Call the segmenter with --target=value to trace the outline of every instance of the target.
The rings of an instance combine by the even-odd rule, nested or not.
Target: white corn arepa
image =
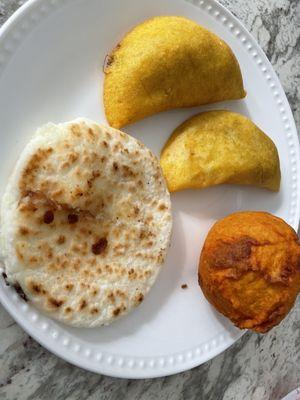
[[[27,297],[35,306],[55,319],[74,326],[93,327],[108,324],[140,304],[155,281],[165,259],[169,245],[172,223],[169,194],[157,159],[149,149],[136,139],[115,129],[97,124],[87,119],[77,119],[70,122],[57,125],[50,123],[39,129],[23,151],[8,184],[2,200],[1,211],[1,229],[2,257],[8,282],[21,287]]]

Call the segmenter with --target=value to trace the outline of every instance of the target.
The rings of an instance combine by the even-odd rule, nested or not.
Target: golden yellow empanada
[[[245,94],[241,72],[237,61],[233,53],[227,44],[217,36],[189,19],[175,16],[160,16],[146,21],[136,27],[126,35],[106,59],[104,87],[104,102],[106,117],[111,126],[118,128],[141,119],[147,116],[169,109],[194,106],[227,100],[244,98]]]
[[[203,188],[214,185],[225,183],[252,185],[278,191],[280,184],[280,164],[277,149],[272,140],[247,118],[239,114],[221,110],[202,113],[187,120],[175,130],[165,145],[161,153],[161,164],[170,192],[191,188]]]

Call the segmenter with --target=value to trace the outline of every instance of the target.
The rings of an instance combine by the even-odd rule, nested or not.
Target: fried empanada
[[[161,153],[161,164],[170,192],[191,188],[202,188],[225,183],[251,185],[266,188],[278,192],[280,185],[280,165],[278,153],[275,145],[271,139],[246,117],[236,113],[218,110],[202,113],[187,120],[175,130],[165,145]]]
[[[173,16],[159,16],[143,22],[130,31],[107,57],[104,68],[105,75],[104,86],[104,102],[106,117],[111,126],[118,128],[156,113],[170,109],[194,106],[222,101],[242,98],[246,95],[239,65],[232,51],[227,44],[216,35],[192,21],[183,17]]]

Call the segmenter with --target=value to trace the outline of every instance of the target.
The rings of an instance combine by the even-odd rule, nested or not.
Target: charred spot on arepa
[[[60,245],[65,243],[66,239],[64,235],[59,235],[57,239],[56,243]]]
[[[84,298],[80,300],[79,305],[79,311],[81,311],[85,308],[86,308],[88,304],[87,303],[86,298],[85,300]]]
[[[43,216],[43,221],[45,224],[49,224],[53,222],[54,220],[54,214],[52,210],[49,210],[45,211],[45,212]]]
[[[115,303],[116,300],[115,295],[113,291],[110,291],[107,296],[107,298],[111,303]]]
[[[114,309],[113,314],[114,316],[118,316],[120,314],[121,310],[118,306],[117,308]]]
[[[121,315],[125,312],[126,312],[126,306],[122,303],[121,302],[120,306],[117,307],[113,309],[112,315],[115,317],[117,317]]]
[[[138,293],[136,296],[136,301],[138,304],[142,302],[144,300],[144,296],[143,293]]]
[[[68,219],[68,223],[70,224],[74,224],[78,222],[79,217],[78,215],[74,213],[70,213],[70,215],[69,213],[67,217]]]
[[[96,296],[99,292],[99,289],[97,288],[93,288],[91,291],[92,296]]]
[[[59,308],[64,304],[64,300],[60,299],[50,296],[47,301],[48,301],[48,306],[52,308]]]
[[[29,229],[27,227],[21,226],[20,225],[19,230],[20,235],[25,236],[28,234],[29,234]]]
[[[69,283],[65,285],[65,289],[70,292],[71,291],[73,290],[74,286],[74,284],[70,283]]]
[[[29,280],[29,281],[27,284],[28,289],[33,295],[42,296],[46,295],[47,293],[46,289],[45,289],[43,284],[41,282],[33,280]]]
[[[104,237],[99,239],[94,243],[93,243],[91,247],[92,253],[96,255],[100,255],[100,254],[104,253],[108,245],[108,243],[107,238]]]
[[[158,207],[158,208],[160,211],[164,211],[168,209],[168,206],[166,204],[162,203],[160,203]]]

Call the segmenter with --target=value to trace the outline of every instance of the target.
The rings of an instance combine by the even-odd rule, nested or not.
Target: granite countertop
[[[28,336],[0,306],[0,399],[35,400],[63,399],[148,400],[156,399],[219,400],[278,400],[293,389],[300,385],[300,296],[293,310],[280,326],[263,336],[248,332],[232,347],[212,360],[197,368],[171,377],[149,380],[127,380],[111,378],[90,373],[73,366],[51,354]],[[278,74],[288,97],[299,131],[300,125],[300,0],[221,0],[221,2],[241,20],[252,33],[266,53]],[[0,0],[0,26],[25,0]]]

